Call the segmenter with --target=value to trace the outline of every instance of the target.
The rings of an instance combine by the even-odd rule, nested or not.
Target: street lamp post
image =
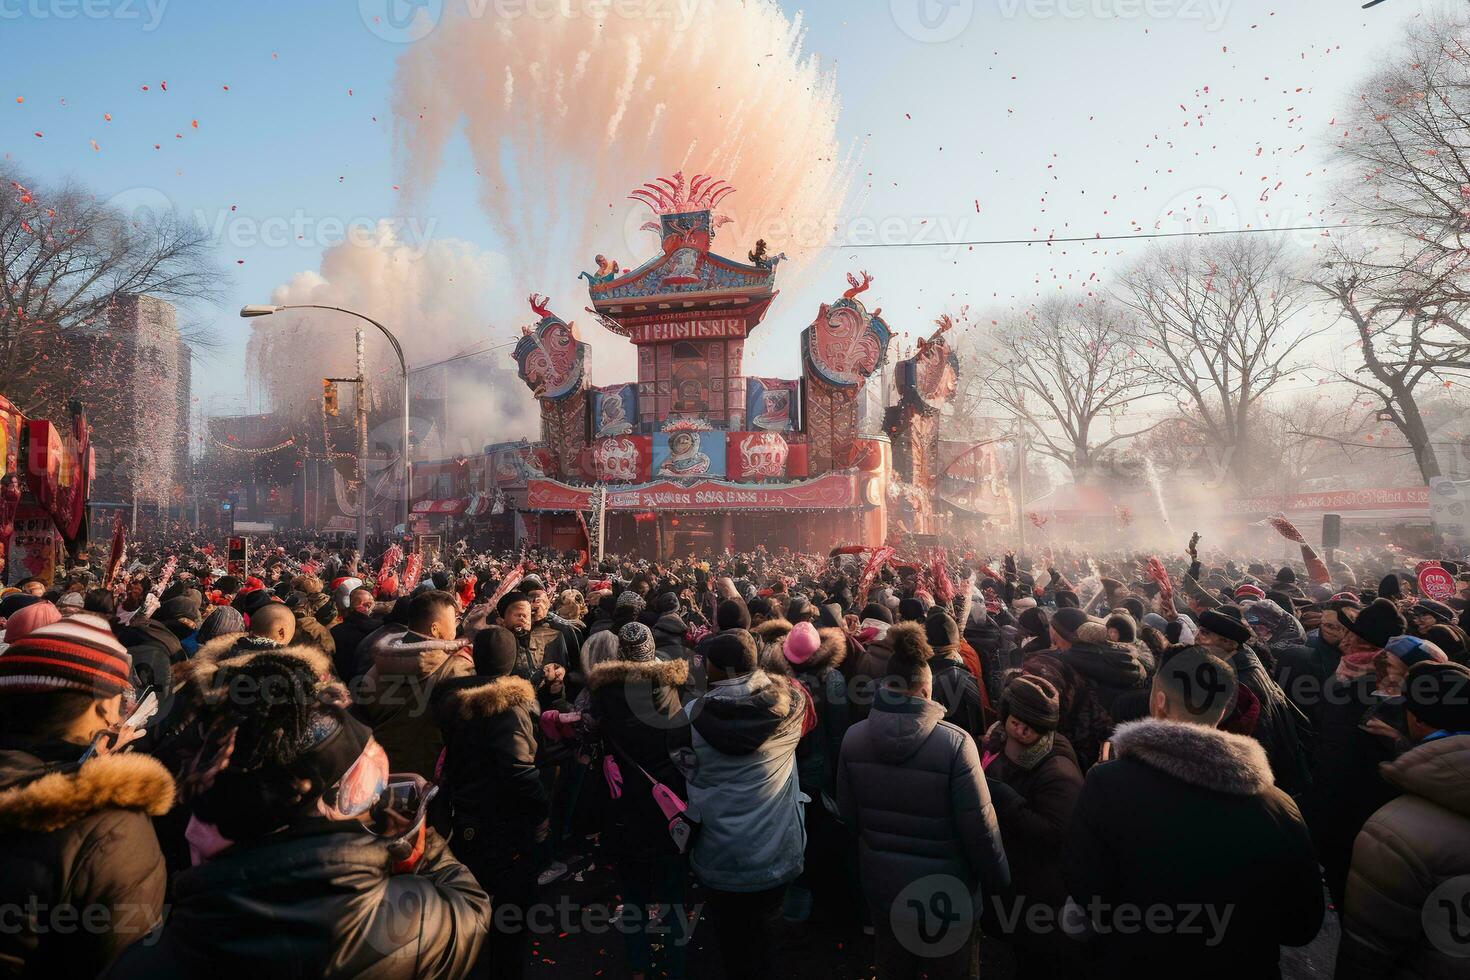
[[[342,313],[370,323],[388,339],[399,361],[402,381],[402,407],[400,455],[403,467],[403,475],[400,513],[406,532],[410,521],[411,493],[411,468],[409,444],[409,372],[403,349],[396,336],[382,324],[363,314],[340,307],[312,304],[293,304],[289,305],[245,305],[240,311],[241,318],[255,318],[292,310],[315,309]],[[366,505],[367,493],[365,481],[360,496],[360,509]]]

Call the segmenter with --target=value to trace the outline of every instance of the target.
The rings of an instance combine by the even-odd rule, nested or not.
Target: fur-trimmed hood
[[[55,832],[89,816],[108,810],[130,810],[160,817],[172,808],[175,797],[175,782],[165,767],[153,757],[137,753],[96,756],[83,764],[46,772],[49,767],[40,759],[22,750],[0,751],[0,784],[9,787],[0,791],[0,832]]]
[[[374,651],[373,658],[375,668],[380,676],[402,676],[426,678],[432,675],[452,656],[466,647],[465,640],[458,638],[441,640],[406,631]]]
[[[333,672],[332,660],[320,649],[307,645],[293,645],[284,647],[244,634],[226,634],[204,644],[189,661],[175,666],[175,680],[179,682],[191,682],[201,690],[208,688],[221,667],[239,667],[262,654],[286,655],[305,661],[317,677],[331,676]]]
[[[1237,796],[1261,795],[1274,785],[1273,775],[1264,749],[1255,739],[1196,724],[1156,719],[1144,719],[1118,725],[1112,741],[1117,758],[1134,760],[1188,784],[1212,791]]]
[[[816,674],[828,669],[838,668],[845,660],[848,650],[846,633],[840,628],[827,627],[819,630],[820,644],[817,650],[805,663],[793,666],[793,672],[799,674]]]
[[[793,627],[792,623],[784,619],[769,619],[751,628],[750,632],[760,645],[774,645],[780,648]]]
[[[799,700],[794,694],[800,686],[783,676],[772,676],[761,669],[727,681],[712,682],[707,693],[689,706],[694,728],[716,750],[728,755],[748,755],[755,752],[787,724],[801,724],[805,708],[805,692]]]
[[[611,660],[600,663],[593,667],[588,678],[588,688],[594,691],[611,684],[641,683],[653,686],[680,687],[687,683],[689,670],[687,661],[682,660],[637,662],[622,660]]]
[[[493,679],[475,676],[446,683],[443,687],[440,717],[465,722],[501,714],[518,707],[530,706],[534,715],[537,703],[535,691],[530,682],[518,676],[506,676]]]

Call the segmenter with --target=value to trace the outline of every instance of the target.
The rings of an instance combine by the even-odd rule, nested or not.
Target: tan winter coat
[[[1338,980],[1398,978],[1402,980],[1446,980],[1470,976],[1470,733],[1425,742],[1379,768],[1383,778],[1405,794],[1379,809],[1357,835],[1348,880],[1336,974]]]

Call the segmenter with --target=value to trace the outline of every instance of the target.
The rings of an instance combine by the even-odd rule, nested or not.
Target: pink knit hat
[[[800,665],[809,661],[821,647],[821,638],[815,626],[809,622],[803,621],[792,627],[784,642],[783,650],[786,660],[793,665]]]
[[[18,643],[39,628],[58,622],[62,617],[58,607],[51,602],[44,601],[33,603],[19,610],[7,620],[4,634],[5,642],[9,644]]]

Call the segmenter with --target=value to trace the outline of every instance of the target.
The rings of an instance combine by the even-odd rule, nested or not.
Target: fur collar
[[[423,636],[410,631],[405,632],[374,652],[374,663],[379,676],[409,676],[428,677],[434,674],[448,659],[466,646],[465,641],[458,638],[443,640]]]
[[[208,688],[219,670],[224,666],[239,667],[264,654],[289,656],[306,662],[317,677],[331,676],[334,670],[331,659],[320,649],[306,645],[294,645],[286,647],[266,646],[253,647],[239,644],[244,634],[228,634],[216,638],[201,646],[192,659],[177,666],[175,680],[182,682],[192,681],[200,689]]]
[[[688,678],[688,663],[682,660],[637,662],[622,660],[605,661],[593,667],[588,679],[588,687],[593,691],[612,684],[638,682],[667,687],[679,687],[685,684]]]
[[[784,619],[769,619],[753,627],[750,631],[757,641],[761,644],[781,646],[794,625]]]
[[[175,797],[175,784],[167,769],[154,758],[140,753],[97,756],[79,767],[50,773],[32,781],[0,792],[0,831],[52,832],[66,827],[90,815],[112,809],[142,812],[152,816],[161,816],[172,808]]]
[[[840,667],[847,655],[848,646],[845,632],[838,628],[829,627],[818,630],[821,641],[819,648],[806,663],[793,668],[800,673],[815,673],[826,669]]]
[[[459,720],[466,721],[494,716],[518,707],[536,704],[536,693],[530,682],[518,676],[505,676],[469,686],[457,687],[445,693],[449,708]]]
[[[1273,786],[1273,775],[1263,747],[1255,739],[1195,724],[1155,719],[1144,719],[1118,725],[1112,740],[1118,759],[1129,758],[1196,787],[1236,796],[1261,795]]]

